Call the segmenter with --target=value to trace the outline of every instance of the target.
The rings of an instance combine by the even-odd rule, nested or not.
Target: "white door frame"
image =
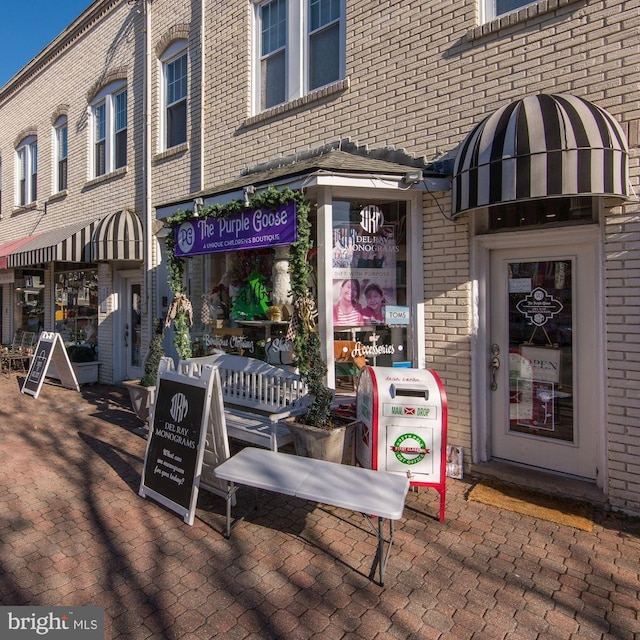
[[[565,246],[576,243],[591,244],[594,249],[595,270],[598,275],[593,292],[599,312],[595,320],[597,334],[603,338],[598,344],[594,345],[596,368],[593,375],[603,383],[597,386],[597,420],[599,425],[606,425],[606,361],[605,306],[603,279],[601,228],[595,224],[554,229],[541,229],[478,235],[472,238],[471,244],[472,288],[472,440],[472,456],[474,462],[485,462],[491,460],[491,416],[489,399],[490,379],[489,363],[491,358],[490,351],[489,297],[490,255],[493,250],[526,248],[536,244],[546,246]],[[607,491],[608,485],[608,473],[606,449],[606,427],[602,426],[597,435],[597,462],[598,472],[597,485]]]
[[[127,318],[128,292],[128,284],[136,280],[141,286],[141,290],[143,285],[141,271],[137,269],[118,271],[114,272],[114,290],[117,295],[117,314],[113,326],[114,366],[114,379],[119,380],[127,379],[128,375],[127,370],[126,351],[123,345],[123,334]],[[142,366],[140,370],[140,377],[142,374]]]

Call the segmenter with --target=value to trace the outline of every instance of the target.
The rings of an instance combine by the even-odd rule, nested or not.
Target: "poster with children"
[[[384,306],[397,304],[396,281],[396,258],[398,251],[393,225],[383,225],[376,233],[365,233],[359,224],[336,226],[333,231],[333,316],[334,326],[346,326],[350,327],[375,325],[384,323]]]

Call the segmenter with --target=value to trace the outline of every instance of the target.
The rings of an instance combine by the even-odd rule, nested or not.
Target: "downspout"
[[[153,257],[153,235],[152,230],[153,222],[151,161],[152,157],[151,148],[151,50],[151,0],[143,0],[144,8],[145,29],[144,92],[143,102],[144,118],[144,142],[143,146],[144,160],[144,212],[145,220],[144,225],[145,235],[144,239],[145,255],[145,283],[146,295],[147,329],[148,341],[152,339],[155,310],[153,304],[153,267],[152,263]]]
[[[200,93],[200,157],[199,161],[200,165],[198,190],[204,189],[204,170],[205,138],[205,128],[204,124],[205,112],[205,68],[206,64],[204,31],[205,25],[205,1],[201,0],[201,16],[199,40],[200,68],[200,85],[199,89]]]

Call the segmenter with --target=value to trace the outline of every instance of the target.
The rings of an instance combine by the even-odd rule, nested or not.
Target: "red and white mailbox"
[[[437,373],[428,369],[420,369],[366,366],[360,373],[357,396],[357,417],[359,423],[356,435],[355,451],[357,463],[366,468],[405,475],[409,477],[411,486],[424,486],[436,489],[440,496],[439,520],[444,522],[446,483],[447,404],[445,390]]]

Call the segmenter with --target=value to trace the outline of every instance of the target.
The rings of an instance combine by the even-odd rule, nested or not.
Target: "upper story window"
[[[188,84],[188,58],[186,48],[186,41],[180,41],[175,43],[166,51],[162,61],[164,97],[164,116],[163,120],[164,130],[164,149],[168,149],[187,142],[187,106]]]
[[[488,22],[492,20],[530,4],[534,4],[537,0],[480,0],[482,20],[483,23]]]
[[[37,166],[38,156],[37,137],[32,135],[23,139],[16,149],[17,155],[17,187],[16,191],[17,195],[16,202],[17,206],[25,206],[37,200]]]
[[[66,116],[61,116],[56,122],[54,126],[55,139],[54,142],[55,146],[54,187],[55,191],[61,192],[67,189],[67,168],[68,146],[68,122]]]
[[[344,75],[345,30],[344,25],[344,0],[270,0],[256,5],[254,39],[254,111],[258,112],[299,97],[316,89],[341,79]]]
[[[114,171],[127,165],[127,90],[124,82],[117,82],[110,85],[98,94],[90,106],[93,120],[92,135],[93,152],[92,157],[92,177],[98,177]]]

